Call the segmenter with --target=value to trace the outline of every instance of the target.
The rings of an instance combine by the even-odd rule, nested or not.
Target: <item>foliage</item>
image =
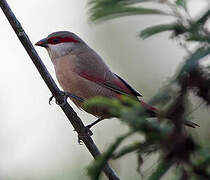
[[[107,151],[94,162],[88,169],[88,173],[93,180],[97,180],[104,165],[110,159],[117,159],[130,153],[137,153],[140,166],[143,162],[141,157],[145,154],[159,152],[160,156],[160,160],[155,171],[147,178],[150,180],[156,180],[162,177],[173,167],[177,167],[176,179],[210,179],[210,162],[209,147],[198,142],[187,133],[185,129],[184,124],[194,127],[197,126],[188,118],[189,93],[192,92],[197,96],[203,99],[207,106],[210,102],[210,76],[208,67],[201,66],[199,62],[210,54],[210,33],[206,25],[210,15],[210,9],[206,9],[199,17],[191,18],[188,9],[188,4],[190,0],[125,0],[91,0],[89,4],[91,15],[91,20],[95,22],[99,22],[110,19],[124,16],[137,15],[155,15],[170,16],[174,18],[173,22],[166,24],[159,24],[148,27],[141,31],[139,35],[141,38],[145,39],[162,32],[168,31],[172,32],[170,38],[182,40],[182,46],[189,51],[189,55],[185,58],[184,62],[167,86],[163,87],[150,101],[150,103],[160,108],[157,118],[148,118],[148,114],[136,100],[130,97],[123,96],[120,100],[102,98],[102,97],[91,99],[85,103],[86,109],[95,105],[106,106],[114,117],[117,117],[130,128],[129,132],[117,138],[110,146]],[[138,141],[120,148],[119,145],[128,137],[134,134],[144,135],[144,140]],[[159,9],[153,8],[147,8],[143,6],[148,3],[153,4],[158,4]],[[187,49],[188,43],[196,42],[197,46],[194,50]]]

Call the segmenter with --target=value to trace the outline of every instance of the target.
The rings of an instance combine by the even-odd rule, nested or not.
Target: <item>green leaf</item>
[[[187,0],[176,0],[176,5],[182,7],[186,12],[187,10]]]
[[[144,109],[139,106],[138,110],[133,108],[134,109],[122,109],[120,115],[120,120],[128,124],[132,131],[136,132],[140,132],[147,136],[151,141],[155,142],[161,139],[164,139],[171,131],[171,126],[167,125],[163,126],[161,126],[159,122],[155,121],[153,122],[148,121],[146,113],[143,113],[142,110]]]
[[[165,31],[169,31],[180,32],[178,33],[182,32],[182,34],[185,30],[185,27],[182,26],[178,24],[160,24],[162,25],[157,25],[149,27],[141,31],[140,36],[143,39],[145,39],[155,34],[160,33]]]
[[[148,142],[148,141],[141,143],[142,142],[137,142],[126,146],[121,148],[119,151],[113,154],[112,159],[117,159],[123,156],[129,154],[127,153],[131,153],[135,151],[138,151],[138,153],[150,153],[158,150],[158,148],[159,150],[158,145],[157,145],[152,142]]]
[[[154,95],[149,101],[149,104],[154,105],[159,105],[164,106],[170,102],[173,96],[171,95],[174,94],[174,90],[172,86],[175,82],[173,79],[171,80],[167,80],[169,81],[168,84],[164,85],[159,91],[159,92]]]
[[[154,2],[154,0],[118,0],[122,3],[125,4],[130,4],[141,3],[144,2],[142,3],[149,2]]]
[[[191,33],[190,33],[186,39],[188,41],[194,41],[205,42],[210,43],[210,37],[207,35],[200,34],[197,32],[193,32]]]
[[[86,110],[88,110],[94,107],[94,106],[101,107],[106,107],[110,114],[114,117],[119,117],[121,109],[124,108],[124,107],[118,99],[113,99],[102,97],[93,97],[95,98],[91,98],[85,101],[82,105]]]
[[[204,159],[205,160],[200,161],[198,167],[203,168],[203,169],[207,167],[208,166],[210,166],[210,156],[209,156]]]
[[[125,155],[134,151],[136,151],[140,148],[145,148],[145,144],[143,143],[135,143],[128,145],[119,150],[117,153],[113,154],[112,159],[117,159]]]
[[[100,6],[104,5],[108,5],[106,4],[112,5],[110,4],[114,5],[118,5],[116,4],[123,5],[129,5],[138,3],[147,2],[154,2],[154,0],[99,0],[101,1],[97,0],[91,0],[89,3],[89,4],[102,5]]]
[[[167,161],[169,162],[159,162],[157,169],[156,169],[148,179],[149,180],[157,180],[161,179],[161,178],[170,168],[173,164],[173,162],[171,161]]]
[[[91,16],[91,20],[97,22],[95,21],[99,21],[111,19],[124,16],[139,15],[150,15],[154,14],[161,15],[169,15],[169,14],[163,11],[157,9],[153,9],[140,7],[136,7],[120,6],[106,6],[104,7],[95,7],[91,8],[92,15]]]
[[[203,58],[210,54],[210,48],[208,47],[209,48],[203,47],[198,48],[187,60],[186,60],[184,65],[182,67],[177,77],[178,78],[180,78],[183,74],[184,73],[186,72],[187,73],[189,72],[198,65],[199,61]]]
[[[133,133],[129,132],[117,138],[116,139],[114,143],[109,147],[107,151],[100,156],[94,161],[92,165],[89,166],[87,170],[88,170],[88,174],[91,178],[93,180],[98,180],[102,170],[104,167],[106,163],[111,157],[113,153],[116,149],[121,143],[123,140],[132,134]]]
[[[201,24],[201,25],[205,23],[208,19],[210,15],[210,10],[206,11],[196,22],[196,24]]]

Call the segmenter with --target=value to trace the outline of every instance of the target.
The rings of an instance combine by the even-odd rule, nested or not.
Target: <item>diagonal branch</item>
[[[30,40],[22,27],[20,23],[17,19],[7,3],[6,0],[0,0],[0,6],[2,10],[7,18],[9,22],[19,39],[30,57],[40,74],[51,92],[58,102],[58,103],[62,103],[63,101],[63,96],[62,92],[61,92],[53,79],[46,68],[41,59],[34,48]],[[60,106],[70,122],[78,134],[81,133],[86,133],[86,128],[81,120],[74,111],[71,106],[67,103],[65,105],[61,106]],[[100,155],[100,152],[94,142],[90,136],[83,137],[83,141],[87,148],[94,158],[95,158]],[[104,168],[104,172],[106,175],[110,180],[119,180],[119,179],[115,173],[110,167],[107,163]]]

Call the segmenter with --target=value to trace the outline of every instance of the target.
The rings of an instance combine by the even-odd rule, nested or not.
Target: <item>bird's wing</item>
[[[102,78],[98,77],[92,76],[91,75],[86,73],[87,72],[83,72],[79,74],[82,77],[88,80],[96,83],[100,85],[117,93],[118,94],[122,94],[132,96],[143,96],[140,93],[135,90],[125,81],[117,75],[112,74],[117,77],[113,78],[115,80],[106,80]]]
[[[88,80],[96,83],[119,94],[121,94],[138,97],[136,96],[142,96],[142,95],[129,85],[127,82],[117,75],[111,72],[111,71],[98,54],[94,52],[90,47],[88,52],[87,50],[86,53],[78,53],[77,56],[79,63],[78,70],[76,70],[79,75],[84,78]]]
[[[122,94],[135,97],[139,100],[142,105],[151,116],[151,117],[155,117],[158,110],[154,107],[151,106],[138,98],[138,96],[142,96],[142,95],[131,87],[127,82],[117,75],[111,72],[111,71],[103,61],[98,54],[96,54],[93,50],[89,49],[90,50],[85,52],[87,53],[78,53],[76,57],[78,65],[76,66],[75,71],[79,76],[95,83],[99,85],[116,93],[116,95],[120,95]]]

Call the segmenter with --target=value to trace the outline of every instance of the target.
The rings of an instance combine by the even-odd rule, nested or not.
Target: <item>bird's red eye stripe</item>
[[[77,40],[72,37],[51,37],[48,39],[48,43],[53,44],[57,44],[61,43],[70,42],[78,43],[80,41],[78,40]]]
[[[63,37],[65,38],[61,38],[61,42],[71,42],[78,43],[80,41],[78,40],[77,40],[72,37]]]

